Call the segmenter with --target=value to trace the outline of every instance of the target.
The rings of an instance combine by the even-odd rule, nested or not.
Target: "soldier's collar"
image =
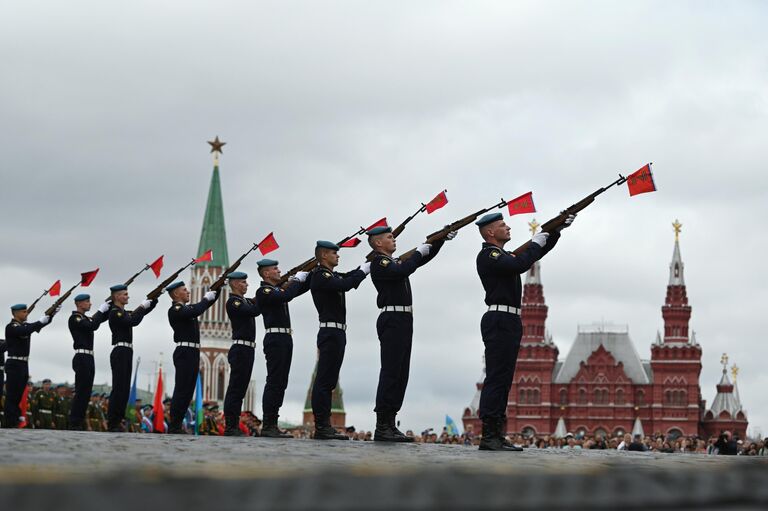
[[[483,249],[490,248],[494,248],[503,251],[505,251],[506,250],[502,247],[500,247],[492,243],[487,242],[483,242],[482,247]]]
[[[394,260],[395,259],[394,255],[391,256],[384,253],[383,252],[375,251],[376,256],[380,256],[386,258],[390,260]]]
[[[334,272],[334,270],[325,266],[322,264],[318,264],[318,268],[321,270],[326,270],[332,273]]]
[[[277,285],[274,285],[269,283],[265,281],[261,281],[260,283],[260,287],[264,287],[277,288]]]
[[[233,298],[237,298],[244,299],[244,297],[240,295],[230,292],[230,298],[235,297]]]

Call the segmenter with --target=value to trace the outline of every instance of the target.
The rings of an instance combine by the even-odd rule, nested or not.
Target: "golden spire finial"
[[[675,241],[679,241],[679,234],[681,230],[683,224],[680,223],[678,219],[676,219],[672,224],[675,234]]]
[[[536,234],[537,230],[540,225],[536,220],[534,217],[531,222],[528,223],[532,236]]]
[[[736,381],[739,371],[739,367],[734,364],[731,369],[731,373],[733,378],[733,382],[736,383]]]
[[[723,353],[721,357],[720,362],[723,366],[723,372],[725,373],[727,370],[726,366],[727,366],[728,361],[728,357],[726,353]]]

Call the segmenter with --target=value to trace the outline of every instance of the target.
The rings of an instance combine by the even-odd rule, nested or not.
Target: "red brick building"
[[[546,330],[548,311],[544,295],[540,262],[535,263],[526,276],[522,304],[523,335],[513,383],[508,399],[507,411],[509,432],[540,435],[569,431],[573,433],[619,435],[637,428],[649,433],[660,432],[671,436],[703,434],[704,405],[699,384],[702,350],[689,326],[691,307],[688,303],[679,243],[680,224],[676,221],[674,246],[665,301],[661,309],[664,326],[663,336],[659,333],[650,347],[650,360],[641,359],[626,328],[599,326],[579,327],[575,341],[564,360],[559,360],[559,351]],[[718,406],[707,417],[721,416],[729,420],[742,411],[739,401],[719,396]],[[483,375],[472,403],[462,416],[465,428],[471,424],[476,432],[481,429],[477,411]],[[730,382],[721,382],[717,389],[728,393]],[[746,416],[739,425],[746,432]]]

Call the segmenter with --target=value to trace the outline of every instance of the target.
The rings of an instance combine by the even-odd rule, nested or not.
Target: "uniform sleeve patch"
[[[178,304],[174,307],[176,310],[180,310],[182,307],[182,306]]]
[[[383,257],[380,261],[380,265],[383,267],[386,267],[392,262],[388,259],[384,259]]]
[[[500,257],[501,253],[500,251],[496,250],[492,250],[489,255],[493,259],[497,259]]]
[[[270,288],[264,288],[263,292],[265,293],[263,294],[268,294],[272,292],[272,289]]]
[[[18,327],[20,325],[17,323],[12,323],[13,328],[14,327]]]
[[[123,313],[121,312],[117,312],[117,317],[122,317],[123,315]]]
[[[235,307],[239,307],[241,304],[241,302],[236,300],[236,301],[233,302],[233,304]]]
[[[333,276],[332,275],[330,272],[325,271],[324,270],[323,275],[325,278],[329,278]]]
[[[78,316],[74,319],[78,322],[79,322],[83,319],[82,318]]]

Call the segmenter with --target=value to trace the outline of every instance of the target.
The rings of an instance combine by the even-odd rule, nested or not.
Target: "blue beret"
[[[236,271],[228,274],[228,279],[232,280],[236,280],[247,279],[248,275],[244,272]]]
[[[316,244],[316,248],[321,248],[333,250],[339,251],[340,247],[334,243],[330,242],[331,241],[318,240]]]
[[[381,226],[373,228],[365,233],[369,236],[373,236],[381,234],[388,233],[392,232],[392,228],[389,226]]]
[[[482,217],[477,221],[475,223],[478,227],[482,227],[491,223],[495,222],[499,220],[503,220],[503,214],[498,212],[496,213],[491,213],[487,214]]]
[[[20,304],[15,304],[11,306],[11,311],[15,311],[24,310],[28,308],[26,304],[18,303]]]
[[[265,258],[258,261],[257,262],[257,266],[260,268],[273,266],[277,266],[279,261],[267,258]]]
[[[90,299],[90,295],[89,294],[81,293],[83,294],[79,294],[74,297],[74,301],[76,302],[88,300]]]
[[[184,286],[186,284],[182,281],[178,281],[176,282],[171,284],[166,287],[165,290],[169,292],[180,287]]]
[[[91,397],[99,396],[100,395],[99,393],[94,391],[94,392],[91,393]]]
[[[121,291],[125,291],[129,288],[126,285],[122,284],[117,284],[119,285],[114,285],[110,287],[110,292],[114,293],[115,292]]]

